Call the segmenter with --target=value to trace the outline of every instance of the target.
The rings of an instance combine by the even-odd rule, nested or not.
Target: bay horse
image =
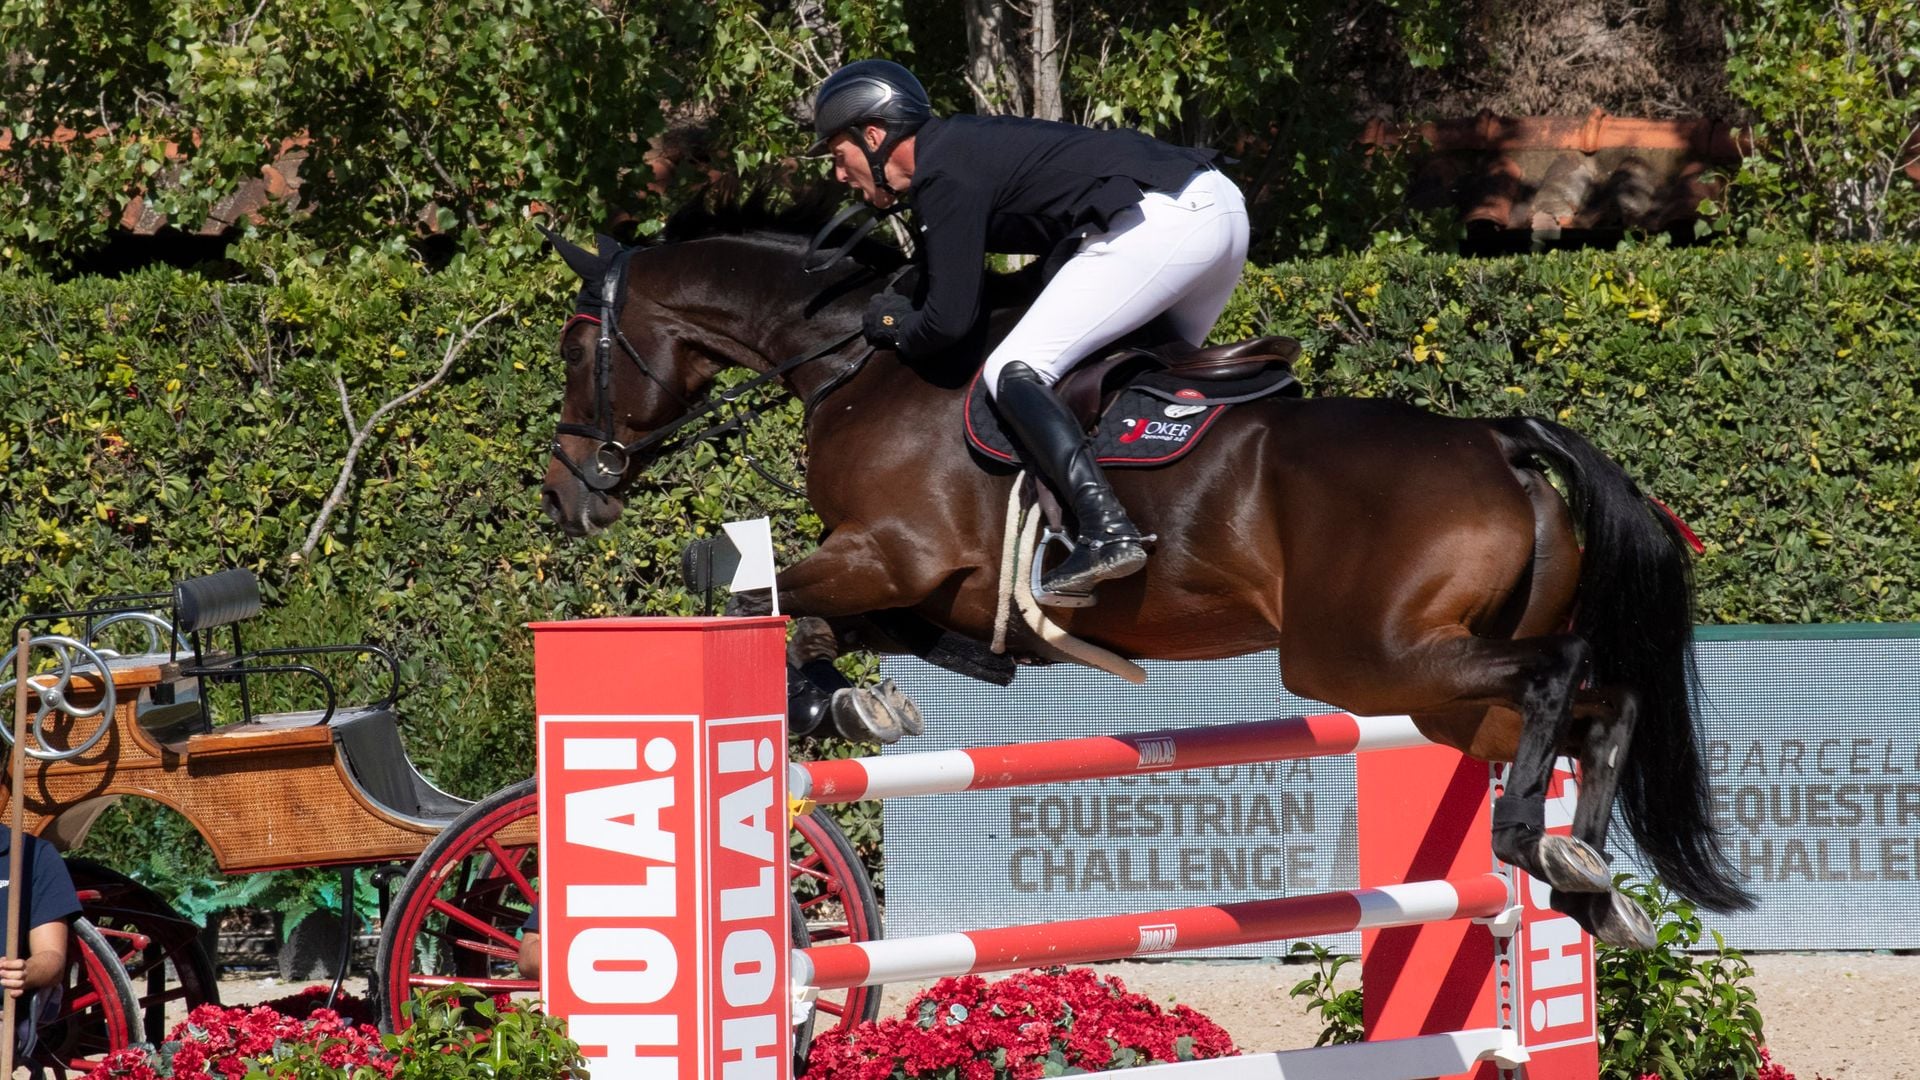
[[[1289,691],[1360,715],[1409,714],[1428,739],[1513,768],[1493,813],[1495,853],[1553,887],[1552,904],[1606,943],[1646,948],[1656,939],[1648,916],[1614,889],[1604,845],[1616,802],[1637,846],[1667,886],[1701,906],[1727,912],[1753,904],[1720,846],[1692,712],[1692,575],[1681,528],[1589,441],[1551,420],[1448,418],[1389,400],[1274,397],[1228,409],[1197,451],[1164,468],[1115,470],[1110,479],[1137,522],[1160,539],[1144,572],[1101,586],[1096,606],[1051,612],[1069,633],[1131,659],[1202,660],[1277,648]],[[731,365],[769,373],[806,403],[807,496],[828,530],[817,551],[777,574],[785,609],[845,629],[870,614],[901,611],[976,642],[992,639],[1010,475],[985,468],[962,439],[963,397],[996,326],[1002,333],[1018,310],[983,318],[980,333],[947,356],[914,363],[857,338],[866,302],[904,267],[889,246],[864,243],[832,274],[803,274],[809,230],[772,220],[724,222],[681,218],[661,244],[590,252],[552,236],[583,285],[577,309],[560,336],[566,391],[542,495],[544,510],[568,534],[585,535],[613,523],[658,434],[684,422],[719,372]],[[1576,756],[1582,775],[1571,839],[1544,833],[1544,795],[1556,755]],[[1564,500],[1546,476],[1549,465],[1570,492]]]

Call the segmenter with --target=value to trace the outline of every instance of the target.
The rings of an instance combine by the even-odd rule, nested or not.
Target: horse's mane
[[[791,243],[808,241],[854,196],[840,185],[816,184],[796,192],[778,188],[758,187],[730,193],[709,193],[683,205],[669,217],[662,230],[644,243],[665,245],[721,236],[763,236]],[[1024,306],[1031,302],[1041,286],[1040,266],[1036,262],[1023,270],[987,274],[984,301],[988,310]],[[881,238],[888,232],[882,228],[855,248],[854,258],[867,265],[889,270],[905,261],[903,252]],[[844,240],[850,225],[836,230],[825,246],[829,250]]]
[[[810,239],[850,197],[846,189],[816,184],[795,193],[776,188],[757,187],[738,192],[702,195],[671,213],[655,242],[669,244],[717,236],[767,234]]]

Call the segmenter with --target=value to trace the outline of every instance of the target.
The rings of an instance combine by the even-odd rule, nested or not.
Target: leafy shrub
[[[978,976],[946,977],[908,1002],[903,1017],[833,1029],[815,1038],[805,1076],[810,1080],[933,1080],[1023,1080],[1168,1062],[1228,1056],[1236,1052],[1229,1036],[1210,1020],[1184,1004],[1167,1013],[1143,995],[1128,992],[1120,980],[1085,968],[1026,971],[991,982]]]
[[[1617,886],[1652,915],[1658,928],[1658,945],[1645,951],[1596,946],[1597,1028],[1601,1043],[1602,1080],[1637,1080],[1650,1074],[1667,1080],[1749,1080],[1763,1068],[1764,1029],[1754,993],[1744,982],[1753,976],[1753,967],[1714,930],[1709,944],[1692,906],[1656,882],[1637,883],[1622,875]]]
[[[1309,1012],[1318,1012],[1324,1025],[1314,1044],[1318,1046],[1359,1042],[1364,1036],[1364,1019],[1362,990],[1357,987],[1339,991],[1336,986],[1337,975],[1343,966],[1357,959],[1352,955],[1337,954],[1317,944],[1296,942],[1289,951],[1296,955],[1311,955],[1315,971],[1289,989],[1289,997],[1305,1000]]]
[[[407,1080],[560,1080],[583,1073],[585,1063],[576,1044],[566,1037],[563,1023],[529,1004],[484,995],[458,985],[442,990],[421,991],[405,1008],[411,1026],[384,1039],[385,1049],[399,1065],[396,1075]],[[302,1080],[332,1080],[334,1074],[319,1071],[293,1074]]]
[[[1905,0],[1737,0],[1728,6],[1735,17],[1728,31],[1729,88],[1754,112],[1754,151],[1733,175],[1719,227],[1747,237],[1757,232],[1815,240],[1878,241],[1912,236],[1920,221],[1920,188],[1905,171],[1920,159],[1920,8]]]

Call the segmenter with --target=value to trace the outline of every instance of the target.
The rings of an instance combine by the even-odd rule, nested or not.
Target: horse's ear
[[[612,237],[602,233],[596,233],[595,237],[599,255],[602,260],[610,262],[613,257],[623,248],[619,241]]]
[[[601,255],[596,255],[573,243],[560,234],[536,223],[536,228],[545,236],[566,263],[583,281],[596,282],[603,278],[608,264],[604,251]]]

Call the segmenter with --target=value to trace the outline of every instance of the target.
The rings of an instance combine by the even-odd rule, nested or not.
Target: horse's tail
[[[1637,692],[1642,706],[1621,770],[1617,805],[1640,850],[1666,885],[1698,904],[1717,911],[1745,910],[1754,904],[1722,847],[1713,815],[1711,791],[1690,706],[1699,689],[1692,645],[1693,589],[1690,554],[1678,521],[1642,494],[1620,466],[1579,435],[1558,424],[1532,417],[1496,421],[1495,428],[1520,455],[1543,457],[1561,473],[1584,536],[1573,630],[1592,647],[1594,684],[1625,686]]]

